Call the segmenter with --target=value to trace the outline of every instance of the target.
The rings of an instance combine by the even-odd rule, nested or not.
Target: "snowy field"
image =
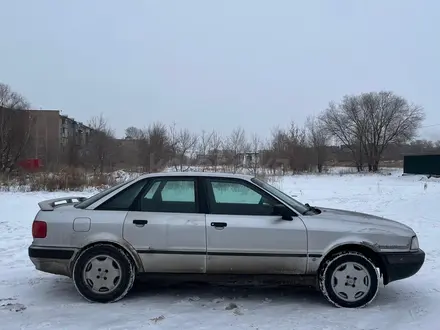
[[[440,181],[434,181],[415,176],[402,177],[397,172],[390,176],[376,175],[333,175],[285,177],[274,184],[290,194],[296,195],[299,200],[313,205],[340,208],[370,213],[395,219],[411,226],[418,234],[421,247],[426,253],[426,262],[418,274],[411,278],[393,283],[381,289],[376,300],[365,309],[351,310],[334,308],[318,293],[305,290],[192,286],[144,288],[136,290],[120,302],[104,305],[87,303],[76,292],[70,279],[37,272],[28,258],[27,249],[31,241],[31,224],[38,209],[37,202],[44,199],[64,196],[68,193],[0,193],[1,216],[0,221],[0,329],[10,330],[17,329],[155,329],[170,330],[229,329],[332,330],[361,330],[385,329],[389,330],[438,329],[440,320],[440,250],[440,220],[437,207],[440,202]],[[91,193],[82,193],[85,197]]]

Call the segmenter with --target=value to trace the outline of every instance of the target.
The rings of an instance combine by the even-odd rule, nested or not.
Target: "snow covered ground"
[[[303,201],[314,205],[340,208],[371,213],[395,219],[411,226],[419,236],[421,246],[427,254],[425,265],[418,274],[411,278],[393,283],[381,289],[375,302],[365,309],[356,310],[338,309],[331,306],[317,293],[304,290],[194,286],[143,288],[134,292],[118,303],[104,305],[87,303],[77,294],[71,281],[67,278],[41,273],[35,270],[27,255],[27,249],[31,241],[31,224],[40,200],[66,195],[68,193],[0,193],[1,218],[0,225],[0,329],[95,329],[220,329],[252,329],[351,330],[384,329],[391,330],[436,329],[440,321],[440,252],[440,220],[437,207],[440,200],[440,181],[424,180],[417,176],[402,177],[395,173],[389,176],[377,175],[334,175],[310,176],[302,175],[280,179],[274,184]],[[85,197],[91,193],[82,193]]]

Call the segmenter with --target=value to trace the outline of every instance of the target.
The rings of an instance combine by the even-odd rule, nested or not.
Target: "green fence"
[[[440,175],[440,155],[409,155],[404,157],[404,174],[413,174],[436,175]]]

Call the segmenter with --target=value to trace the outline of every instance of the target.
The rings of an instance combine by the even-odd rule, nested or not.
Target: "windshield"
[[[291,197],[286,194],[280,190],[269,184],[261,180],[256,178],[252,178],[251,181],[260,187],[269,192],[285,203],[292,207],[292,208],[296,210],[301,214],[303,214],[309,210],[309,208],[303,204]]]
[[[91,205],[100,199],[114,191],[127,184],[133,181],[135,179],[131,179],[127,181],[125,181],[100,192],[90,197],[84,201],[74,205],[77,208],[84,209]]]

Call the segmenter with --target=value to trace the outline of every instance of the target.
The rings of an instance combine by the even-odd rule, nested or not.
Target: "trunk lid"
[[[56,208],[63,206],[65,206],[75,204],[83,201],[87,199],[86,197],[78,196],[67,196],[69,197],[64,197],[52,199],[45,200],[38,203],[39,206],[41,211],[52,211]]]

